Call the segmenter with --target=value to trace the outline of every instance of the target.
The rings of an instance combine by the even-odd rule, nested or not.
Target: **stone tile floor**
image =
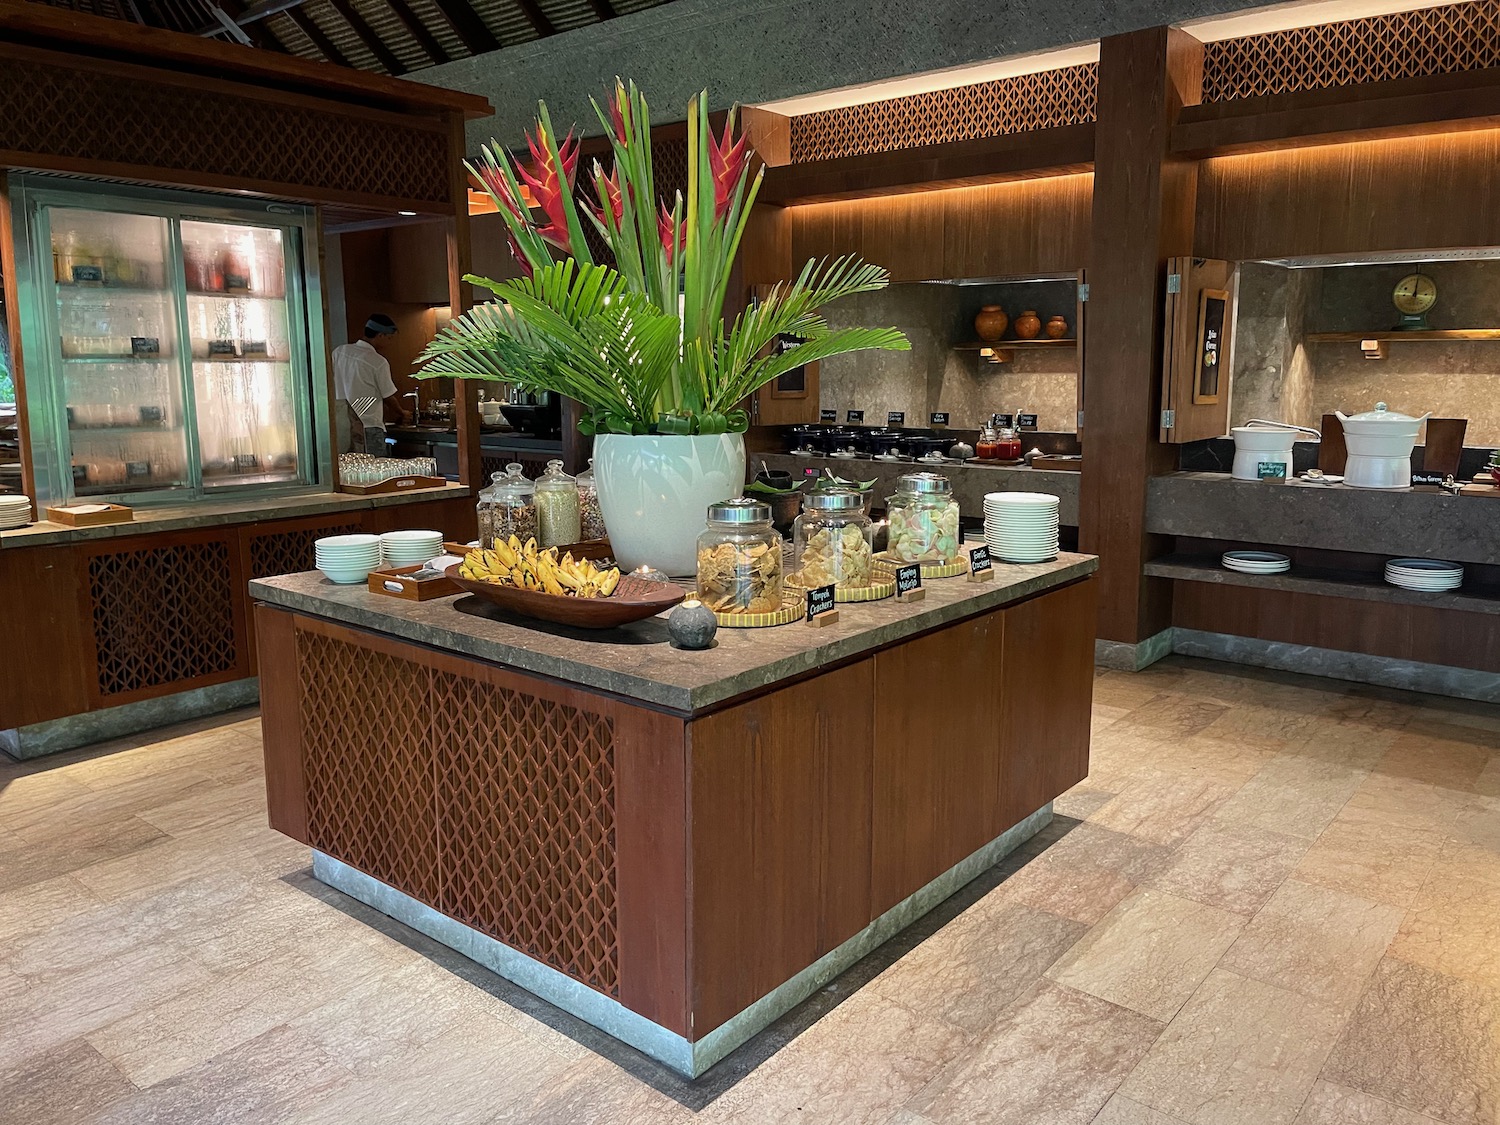
[[[1076,1123],[1080,1125],[1494,1125],[1500,1121],[1500,710],[1174,659],[1142,674],[1102,673],[1095,684],[1093,774],[1058,802],[1059,819],[1042,836],[692,1087],[628,1051],[592,1052],[599,1037],[474,966],[310,880],[307,851],[265,828],[257,717],[246,712],[42,763],[0,765],[0,1121],[10,1125],[106,1123],[611,1123]]]

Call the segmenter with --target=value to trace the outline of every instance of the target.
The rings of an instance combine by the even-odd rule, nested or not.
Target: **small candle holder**
[[[690,597],[674,608],[668,616],[668,630],[672,643],[677,647],[688,650],[705,650],[713,645],[718,626],[716,615],[700,601]]]

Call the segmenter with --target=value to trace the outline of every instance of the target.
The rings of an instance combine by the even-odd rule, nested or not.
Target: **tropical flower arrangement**
[[[736,433],[749,427],[741,402],[778,376],[807,363],[862,349],[909,349],[908,340],[894,328],[831,328],[817,310],[832,300],[885,287],[887,271],[852,257],[806,264],[794,282],[779,284],[726,327],[723,314],[733,263],[765,170],[755,167],[747,137],[736,135],[733,109],[719,138],[710,129],[706,91],[688,105],[688,191],[660,201],[654,185],[649,108],[637,87],[618,82],[607,108],[593,104],[612,143],[613,167],[593,163],[590,199],[578,199],[579,142],[571,131],[559,142],[544,102],[529,142],[529,166],[496,145],[485,146],[473,171],[495,200],[524,276],[499,283],[470,275],[465,279],[499,296],[456,318],[422,353],[423,375],[506,381],[531,392],[551,391],[572,398],[584,408],[580,428],[589,433],[686,435]],[[585,236],[585,221],[598,233],[614,262],[596,264]],[[528,206],[523,182],[541,217]]]

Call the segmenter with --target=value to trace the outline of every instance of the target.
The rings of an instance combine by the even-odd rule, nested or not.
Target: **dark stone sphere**
[[[668,631],[673,642],[680,648],[694,650],[706,649],[712,645],[718,626],[715,614],[705,604],[694,602],[685,602],[675,607],[668,617]]]

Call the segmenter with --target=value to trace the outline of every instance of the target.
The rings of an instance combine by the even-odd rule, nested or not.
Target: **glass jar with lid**
[[[810,589],[832,584],[842,588],[864,587],[871,584],[873,561],[873,536],[871,519],[864,513],[863,496],[849,489],[813,492],[804,497],[802,514],[797,517],[793,529],[795,568],[800,584]]]
[[[589,459],[589,467],[578,475],[577,480],[580,508],[580,537],[582,541],[598,540],[608,537],[599,504],[592,457]]]
[[[959,507],[952,495],[951,481],[939,474],[924,472],[905,475],[899,478],[896,493],[887,499],[887,511],[889,523],[888,552],[903,564],[917,562],[937,564],[952,563],[959,555]]]
[[[522,542],[536,535],[537,515],[534,500],[535,484],[523,475],[523,466],[518,463],[508,463],[505,472],[492,473],[492,484],[481,491],[478,508],[479,524],[479,541],[482,547],[492,547],[494,539],[507,540],[513,535]]]
[[[541,548],[579,542],[581,529],[579,492],[576,480],[563,470],[563,463],[559,458],[548,461],[546,471],[536,480],[537,536]]]
[[[998,429],[992,420],[983,425],[975,446],[976,456],[982,460],[993,460],[998,459],[999,455],[998,445],[999,437]]]
[[[697,541],[697,598],[716,612],[770,613],[781,609],[783,594],[782,538],[773,528],[769,504],[743,496],[708,506],[706,528]]]
[[[1006,426],[999,429],[996,441],[996,458],[1003,461],[1019,461],[1022,457],[1022,443],[1018,431],[1012,427]]]

